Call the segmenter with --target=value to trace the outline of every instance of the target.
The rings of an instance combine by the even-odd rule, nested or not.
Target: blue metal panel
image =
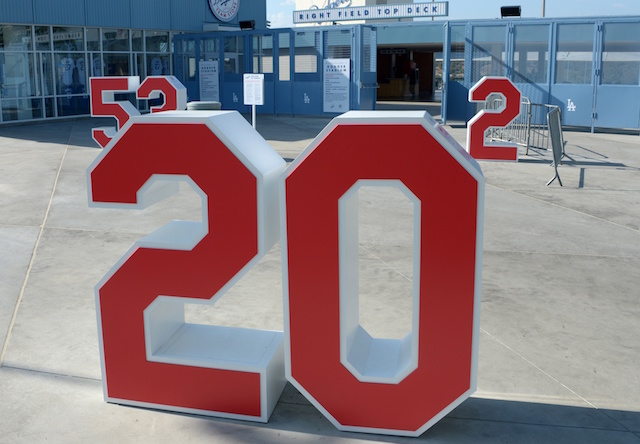
[[[87,26],[99,26],[115,28],[127,28],[131,27],[131,7],[130,0],[85,0],[87,9],[86,14]]]
[[[602,85],[598,87],[594,127],[605,128],[630,128],[640,129],[640,87],[636,86],[620,85]]]
[[[551,55],[552,67],[552,75],[549,102],[562,108],[562,125],[592,127],[592,122],[595,93],[594,89],[597,29],[595,22],[578,22],[573,21],[557,23],[556,27],[554,47]]]
[[[258,113],[269,114],[274,114],[275,110],[275,86],[272,74],[265,74],[264,89],[264,105],[255,107]]]
[[[360,26],[356,28],[356,42],[353,49],[352,61],[356,66],[351,84],[352,96],[352,109],[367,110],[375,110],[377,94],[377,47],[376,42],[377,34],[376,30],[368,26]]]
[[[243,104],[243,96],[242,79],[235,77],[231,79],[223,78],[220,85],[220,96],[222,109],[229,110],[236,110],[242,113],[248,114],[251,113],[251,108]]]
[[[170,0],[131,0],[131,25],[133,28],[152,29],[171,30],[171,12],[170,10],[171,4]]]
[[[203,31],[203,23],[207,22],[212,23],[218,23],[209,9],[208,4],[206,0],[171,0],[171,29],[178,31]]]
[[[638,20],[626,22],[609,22],[605,20],[605,24],[599,25],[598,60],[596,75],[596,94],[594,118],[594,126],[601,128],[640,128],[640,63],[637,56],[632,56],[640,51],[640,36],[637,31],[640,25]]]
[[[379,45],[384,45],[410,46],[414,44],[423,44],[427,42],[432,43],[440,43],[444,41],[444,22],[437,22],[426,24],[423,22],[419,24],[411,24],[407,25],[403,24],[377,26],[378,33],[377,38]]]
[[[285,30],[274,34],[274,67],[275,89],[276,96],[275,109],[275,114],[293,114],[292,103],[293,91],[291,77],[294,71],[292,54],[291,49],[293,45],[290,31]],[[287,71],[281,74],[280,69]],[[289,76],[285,75],[289,72]]]
[[[468,107],[469,109],[468,100],[468,88],[466,88],[464,84],[456,81],[449,81],[447,91],[447,120],[462,121],[468,120],[469,116]]]
[[[7,23],[33,23],[34,16],[33,15],[33,6],[31,0],[26,1],[24,0],[2,0],[0,3],[0,21]]]
[[[579,126],[584,127],[591,127],[593,107],[593,85],[588,85],[557,84],[552,86],[552,93],[550,99],[551,104],[559,106],[562,110],[562,121],[563,125]]]
[[[34,8],[34,23],[39,24],[74,25],[85,25],[85,0],[66,0],[62,2],[47,0],[33,0]],[[26,1],[22,3],[31,3]]]
[[[293,85],[293,114],[308,115],[319,115],[323,114],[323,94],[321,81],[295,81]]]

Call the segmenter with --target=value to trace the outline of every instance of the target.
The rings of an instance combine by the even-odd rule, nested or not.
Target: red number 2
[[[135,244],[98,285],[96,293],[105,396],[106,400],[126,404],[266,422],[285,385],[283,332],[185,324],[184,302],[218,298],[258,261],[279,238],[278,205],[278,178],[286,163],[251,127],[237,112],[196,117],[178,112],[164,112],[131,119],[89,168],[89,200],[95,205],[117,207],[144,207],[164,195],[152,195],[158,182],[187,180],[203,197],[203,222],[173,222]]]
[[[486,130],[492,127],[505,127],[519,115],[520,107],[521,93],[509,79],[504,77],[483,77],[469,92],[469,102],[484,102],[492,94],[501,94],[504,98],[503,106],[496,110],[482,110],[469,121],[467,132],[467,150],[474,158],[484,160],[502,160],[517,161],[518,155],[517,144],[486,144],[484,139]]]

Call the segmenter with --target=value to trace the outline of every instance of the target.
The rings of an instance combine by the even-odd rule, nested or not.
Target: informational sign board
[[[293,24],[308,23],[378,19],[389,19],[448,16],[449,1],[439,1],[437,2],[429,2],[386,5],[365,6],[357,7],[315,7],[305,10],[297,10],[293,12]]]
[[[248,74],[244,73],[243,77],[244,105],[264,105],[264,74]]]
[[[219,96],[219,62],[215,60],[213,61],[200,61],[199,66],[200,101],[220,101]]]
[[[323,85],[323,112],[332,113],[342,113],[349,110],[349,100],[350,96],[349,92],[350,84],[350,59],[325,59],[323,62],[324,80]]]

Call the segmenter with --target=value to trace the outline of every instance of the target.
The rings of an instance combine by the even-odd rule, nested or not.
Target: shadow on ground
[[[214,437],[222,433],[229,439],[231,434],[238,433],[238,426],[243,426],[238,438],[242,437],[243,443],[250,435],[255,442],[279,444],[279,431],[299,433],[302,442],[330,442],[337,438],[390,443],[440,442],[453,443],[471,442],[476,443],[501,443],[505,442],[530,443],[553,442],[604,442],[620,433],[620,442],[634,442],[630,434],[634,434],[640,438],[640,412],[600,409],[539,403],[479,398],[470,398],[417,438],[340,431],[304,398],[288,385],[283,398],[277,406],[269,422],[262,424],[214,418],[209,418],[200,424],[205,429],[201,433]]]

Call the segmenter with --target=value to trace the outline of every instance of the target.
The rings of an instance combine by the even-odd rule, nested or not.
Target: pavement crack
[[[36,257],[40,242],[42,238],[44,231],[52,206],[54,196],[56,192],[57,186],[69,146],[68,144],[67,144],[61,158],[53,184],[44,216],[39,228],[38,236],[34,245],[31,256],[25,275],[12,315],[7,331],[4,343],[0,352],[0,367],[3,362],[19,310]]]
[[[84,376],[74,375],[42,370],[31,369],[22,367],[7,365],[1,365],[0,369],[7,369],[17,371],[26,372],[45,375],[50,376],[67,378],[72,379],[76,379],[89,381],[94,382],[101,382],[102,378],[93,378]]]
[[[524,197],[542,203],[573,212],[597,220],[619,227],[637,234],[640,234],[640,230],[632,228],[592,214],[569,207],[565,206],[523,193],[516,190],[512,190],[498,185],[492,184],[487,184],[487,186],[491,186],[509,193]]]

